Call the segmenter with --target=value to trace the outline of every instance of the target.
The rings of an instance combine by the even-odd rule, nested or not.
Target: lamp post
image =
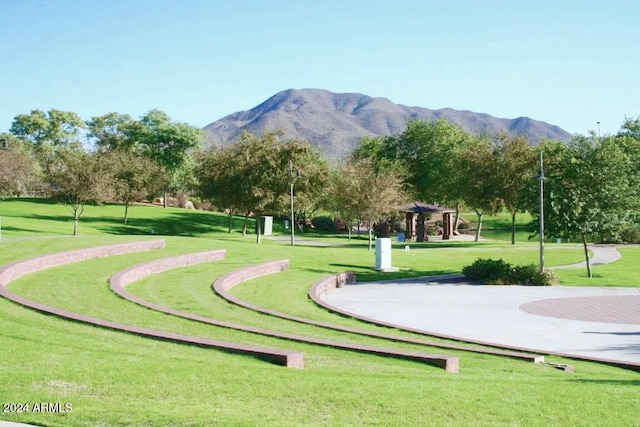
[[[599,140],[601,138],[600,125],[600,121],[597,121],[598,131],[598,136]]]
[[[539,224],[540,246],[540,265],[539,267],[541,274],[544,270],[544,204],[544,181],[545,179],[543,169],[543,154],[540,150],[539,161],[538,179],[539,181]]]
[[[294,171],[293,164],[292,160],[289,160],[289,167],[290,189],[290,210],[291,222],[290,226],[291,232],[291,246],[295,246],[295,229],[294,198],[294,179],[300,178],[300,174],[298,170],[296,170],[296,177],[293,173]]]
[[[2,138],[1,140],[0,138],[0,150],[7,151],[5,150],[9,150],[9,145],[6,139]],[[0,240],[2,237],[2,233],[1,216],[0,219]]]

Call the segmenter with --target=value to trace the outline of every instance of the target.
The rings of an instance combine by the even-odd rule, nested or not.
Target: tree
[[[29,145],[34,152],[44,171],[47,172],[56,160],[57,152],[62,148],[66,149],[71,148],[80,149],[81,145],[80,139],[82,130],[87,126],[76,113],[53,109],[45,113],[40,110],[32,110],[30,114],[20,114],[15,117],[10,129],[11,133]]]
[[[110,150],[122,149],[130,151],[134,150],[133,141],[129,136],[129,129],[134,123],[133,119],[127,114],[120,114],[115,112],[111,112],[101,116],[94,117],[87,122],[88,133],[88,137],[95,140],[96,145],[101,151]]]
[[[242,165],[234,161],[235,152],[231,149],[220,149],[212,145],[208,150],[198,156],[195,174],[198,180],[198,191],[201,197],[213,201],[219,209],[226,210],[229,216],[228,232],[231,233],[233,226],[233,214],[239,212],[246,212],[247,218],[250,212],[246,210],[243,200],[244,196],[241,192],[245,189],[243,185],[243,174]],[[242,232],[246,236],[246,220]]]
[[[512,216],[512,232],[511,243],[516,244],[516,216],[519,211],[526,210],[526,190],[535,179],[536,167],[536,158],[534,148],[526,138],[505,132],[493,134],[494,170],[493,174],[497,180],[496,184],[500,190],[499,194],[504,206]]]
[[[463,179],[461,183],[462,196],[466,205],[472,208],[478,217],[478,223],[476,232],[475,241],[479,241],[484,215],[497,213],[502,206],[501,190],[495,167],[497,163],[497,154],[492,148],[490,140],[483,136],[479,136],[474,144],[466,149],[459,160],[459,164]]]
[[[26,192],[30,188],[38,173],[35,162],[29,154],[24,148],[22,143],[16,138],[9,134],[0,134],[0,140],[3,146],[0,146],[0,198],[16,195]]]
[[[367,224],[369,232],[369,249],[372,249],[372,227],[374,223],[387,220],[391,216],[395,214],[405,198],[400,177],[391,171],[382,171],[376,173],[373,161],[369,159],[353,159],[346,163],[339,165],[337,171],[334,175],[334,181],[331,187],[331,196],[336,210],[348,221],[358,217],[359,222],[363,222]]]
[[[471,135],[459,127],[442,119],[437,121],[410,120],[405,131],[394,140],[397,145],[395,149],[387,149],[387,152],[394,153],[406,168],[405,188],[412,188],[421,200],[443,204],[451,204],[455,206],[456,212],[453,229],[457,229],[460,211],[462,196],[465,192],[464,186],[466,182],[465,176],[461,172],[459,161],[463,153],[473,142]]]
[[[230,216],[229,233],[232,229],[231,216],[233,212],[242,212],[245,216],[242,235],[245,235],[249,214],[254,213],[259,221],[261,215],[266,212],[279,213],[289,212],[290,204],[289,191],[292,177],[290,175],[290,161],[299,176],[294,183],[296,191],[296,205],[302,213],[315,210],[320,202],[328,175],[328,167],[318,151],[308,143],[296,140],[280,141],[281,132],[271,131],[260,136],[244,132],[236,144],[223,148],[211,148],[199,158],[196,174],[199,179],[199,189],[202,196],[211,200],[219,207],[227,210]],[[256,240],[260,243],[260,229]]]
[[[126,125],[125,133],[132,144],[136,146],[143,155],[152,159],[162,166],[166,174],[166,193],[171,185],[175,187],[180,185],[176,182],[185,171],[181,169],[190,166],[189,159],[193,151],[201,147],[204,137],[202,130],[185,123],[173,122],[167,114],[159,110],[152,110],[138,121]],[[167,198],[165,193],[165,208],[167,205]]]
[[[640,141],[640,116],[634,118],[625,118],[625,119],[617,135],[618,136],[622,137],[626,136]]]
[[[583,245],[588,276],[592,277],[591,263],[588,254],[588,242],[593,235],[608,236],[615,239],[615,234],[628,219],[629,213],[638,208],[637,187],[640,183],[634,170],[635,166],[629,157],[619,145],[616,137],[601,138],[578,136],[571,141],[570,146],[564,146],[560,143],[548,143],[543,146],[545,161],[546,190],[545,209],[545,231],[550,236],[564,238],[579,237]]]
[[[113,192],[115,199],[123,203],[125,208],[124,215],[124,224],[127,224],[129,208],[132,203],[141,199],[154,193],[154,186],[157,185],[157,177],[161,172],[160,168],[154,161],[135,152],[122,149],[116,149],[100,154],[100,160],[104,165],[106,171],[110,174],[113,187]]]
[[[60,151],[47,176],[50,186],[50,197],[58,202],[71,209],[74,221],[73,236],[78,235],[78,227],[80,218],[84,211],[85,205],[91,203],[99,203],[108,199],[112,196],[113,187],[108,169],[100,153],[89,154],[83,151],[75,150],[67,148]]]

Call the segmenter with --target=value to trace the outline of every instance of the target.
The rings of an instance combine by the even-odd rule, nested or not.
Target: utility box
[[[375,242],[375,246],[376,260],[375,269],[385,272],[386,271],[397,271],[398,269],[392,266],[391,238],[377,238]]]
[[[268,236],[272,235],[273,227],[273,217],[271,216],[263,216],[261,217],[260,218],[260,229],[261,235]],[[256,235],[258,232],[258,227],[256,222]]]

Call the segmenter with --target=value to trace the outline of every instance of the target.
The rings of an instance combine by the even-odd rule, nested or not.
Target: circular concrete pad
[[[574,355],[595,360],[612,360],[624,362],[640,363],[640,322],[637,317],[640,289],[628,288],[506,286],[483,286],[462,281],[454,282],[427,282],[391,281],[383,283],[355,283],[326,293],[323,297],[324,302],[338,309],[349,312],[356,316],[421,330],[429,334],[447,336],[469,341],[477,341],[550,354]]]

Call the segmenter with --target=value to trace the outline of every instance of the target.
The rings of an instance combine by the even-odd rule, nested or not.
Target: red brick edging
[[[234,286],[247,280],[265,275],[279,272],[289,268],[289,260],[280,260],[243,268],[227,273],[216,280],[213,285],[215,292],[223,298],[232,303],[253,310],[302,323],[318,325],[330,325],[280,313],[245,302],[231,295],[228,291]],[[375,347],[297,336],[298,340],[316,343],[333,347],[354,350],[374,354],[415,360],[438,366],[449,372],[459,372],[459,358],[455,356],[424,354],[419,352]],[[343,283],[355,277],[351,272],[331,276],[324,280]],[[356,329],[347,331],[359,333]]]
[[[314,320],[284,313],[262,307],[242,300],[228,293],[227,290],[233,287],[224,281],[214,283],[214,289],[221,297],[234,304],[268,315],[333,330],[384,339],[396,342],[403,342],[453,350],[457,350],[508,357],[540,363],[544,363],[544,355],[519,352],[490,348],[477,348],[464,345],[410,338],[379,332],[373,332]],[[355,282],[355,272],[343,272],[320,280],[313,285],[309,292],[309,297],[321,305],[324,305],[319,296],[328,290]],[[288,260],[275,261],[271,267],[275,270],[283,270],[288,268]],[[343,312],[347,316],[352,317],[351,313]],[[332,307],[324,307],[334,311]]]
[[[27,274],[52,267],[85,260],[153,249],[164,248],[165,240],[154,240],[97,247],[58,253],[17,261],[0,268],[0,295],[14,302],[37,311],[84,323],[152,338],[205,347],[212,347],[228,351],[250,354],[253,349],[255,355],[271,352],[270,359],[277,363],[286,364],[290,363],[298,368],[302,363],[302,354],[297,352],[283,351],[269,349],[256,346],[247,346],[233,343],[171,333],[163,331],[123,324],[83,315],[36,302],[20,296],[9,291],[6,287],[12,281]]]

